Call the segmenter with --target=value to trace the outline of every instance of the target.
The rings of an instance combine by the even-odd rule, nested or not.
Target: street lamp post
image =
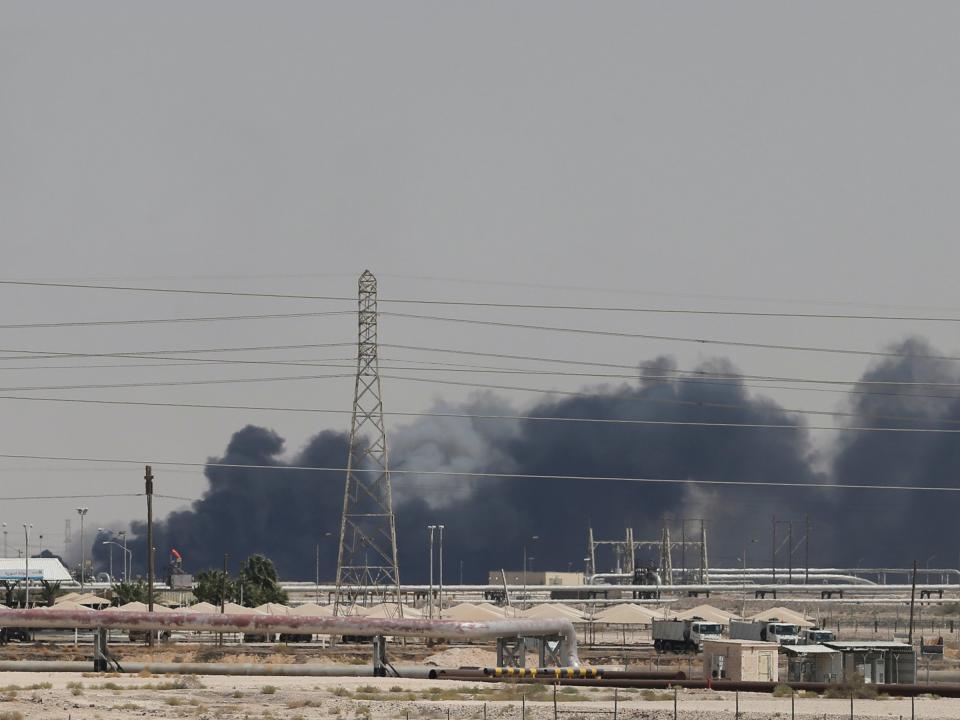
[[[76,510],[80,517],[80,541],[81,551],[80,574],[80,587],[82,593],[84,589],[85,563],[84,530],[84,519],[89,509],[86,507],[78,507]]]
[[[315,599],[316,603],[319,604],[320,598],[319,582],[320,576],[320,544],[319,541],[316,545],[316,555],[315,559],[316,563],[316,573],[315,578],[316,582]],[[322,537],[327,537],[331,536],[332,532],[325,532]]]
[[[443,572],[444,568],[443,559],[443,535],[444,525],[438,525],[439,533],[439,582],[438,605],[438,617],[442,619],[443,605]]]
[[[112,548],[115,543],[108,541],[102,541],[102,544],[110,546],[109,555],[109,574],[112,583],[114,581],[113,570],[113,552]],[[123,562],[126,563],[126,557],[124,554],[123,558]]]
[[[7,536],[8,532],[7,527],[7,522],[2,523],[4,540],[4,557],[7,557],[8,553],[8,549]]]
[[[527,576],[528,572],[527,557],[527,546],[525,541],[523,548],[523,588],[524,602],[527,603]],[[530,537],[531,542],[539,539],[539,536],[535,535]]]
[[[29,531],[34,526],[31,524],[23,523],[23,525],[25,536],[25,548],[24,552],[25,568],[24,578],[25,580],[25,601],[24,605],[25,609],[29,608],[30,597],[29,593],[30,589],[29,568]]]
[[[127,549],[127,531],[123,530],[117,533],[122,539],[124,554],[123,582],[128,582],[128,572],[127,558],[128,554]],[[132,572],[132,567],[128,571]],[[130,557],[132,558],[132,553],[130,553]]]
[[[112,547],[115,546],[120,548],[123,553],[123,560],[126,564],[128,557],[132,559],[132,551],[128,550],[118,543],[114,541],[103,541],[102,544],[111,546],[111,555],[110,559],[111,573],[111,579],[112,577],[113,554]]]
[[[429,585],[428,608],[428,616],[431,620],[433,617],[433,579],[434,563],[433,559],[434,537],[434,532],[436,528],[436,525],[428,525],[427,528],[429,532]]]

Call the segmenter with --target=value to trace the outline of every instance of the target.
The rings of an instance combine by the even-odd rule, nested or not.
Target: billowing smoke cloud
[[[837,560],[853,566],[883,557],[886,564],[907,567],[916,559],[922,568],[929,559],[932,566],[957,567],[955,496],[938,493],[894,491],[847,491],[834,493],[834,524],[844,541],[836,551]],[[957,363],[928,359],[938,352],[923,340],[911,339],[891,349],[905,356],[887,359],[868,369],[850,397],[851,426],[960,429],[960,401],[954,389],[923,384],[960,384]],[[959,487],[956,468],[960,467],[960,436],[950,433],[873,432],[843,434],[834,460],[833,475],[837,483]],[[906,383],[882,386],[868,383]]]
[[[493,394],[479,394],[464,404],[436,406],[440,413],[652,421],[646,424],[440,417],[426,418],[390,430],[391,465],[396,469],[558,476],[552,479],[451,477],[397,474],[393,482],[402,580],[424,582],[427,574],[426,524],[445,524],[446,582],[467,581],[485,581],[488,570],[520,568],[525,546],[534,568],[582,569],[587,525],[592,525],[598,538],[619,538],[630,525],[639,539],[657,539],[666,517],[676,538],[680,532],[679,518],[706,518],[713,563],[733,565],[753,537],[760,540],[749,555],[751,564],[767,564],[772,516],[800,521],[809,514],[816,530],[810,545],[814,564],[853,563],[859,559],[890,562],[891,534],[896,533],[900,563],[917,551],[907,545],[905,529],[918,533],[917,544],[949,537],[949,507],[921,495],[893,495],[762,487],[751,483],[870,482],[909,484],[950,484],[958,443],[951,435],[852,432],[840,441],[828,475],[822,475],[803,420],[734,380],[686,381],[674,377],[675,361],[663,357],[644,363],[640,383],[563,395],[520,410]],[[183,552],[189,570],[221,566],[224,552],[236,560],[258,551],[273,558],[285,579],[312,579],[316,544],[321,545],[321,577],[334,577],[343,485],[343,472],[289,471],[208,466],[209,491],[190,510],[174,513],[156,525],[156,547],[161,558],[172,546]],[[348,452],[345,433],[323,431],[285,461],[283,438],[271,430],[249,426],[235,433],[218,462],[243,465],[342,467]],[[902,417],[923,416],[927,421],[955,416],[957,400],[934,397],[922,387],[906,395],[853,395],[851,426],[906,426]],[[943,364],[907,356],[876,365],[862,380],[958,381]],[[658,478],[744,483],[712,486],[563,478],[578,475],[618,478]],[[736,369],[724,359],[701,364],[697,371],[736,375]],[[788,425],[784,428],[697,427],[701,423]],[[916,355],[931,354],[922,342],[912,340],[897,349]],[[132,526],[137,557],[143,557],[143,524]],[[690,535],[700,527],[694,522],[685,528]]]

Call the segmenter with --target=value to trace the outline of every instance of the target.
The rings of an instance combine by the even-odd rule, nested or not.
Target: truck
[[[799,644],[804,645],[812,645],[830,642],[836,640],[835,634],[831,631],[819,628],[801,629],[799,636]]]
[[[696,653],[702,651],[704,640],[716,640],[721,638],[722,625],[699,618],[694,618],[687,620],[672,619],[668,620],[652,620],[652,634],[655,649],[658,653],[671,652],[682,653],[691,652]]]
[[[770,642],[793,645],[798,644],[799,640],[799,629],[797,625],[776,620],[764,621],[743,621],[731,620],[730,625],[730,639],[737,639]]]

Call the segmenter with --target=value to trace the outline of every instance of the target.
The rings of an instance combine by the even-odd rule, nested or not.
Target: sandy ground
[[[430,698],[430,691],[448,693],[459,688],[467,697],[476,684],[404,679],[344,678],[265,678],[210,676],[126,676],[67,673],[3,673],[4,693],[0,702],[0,719],[39,718],[54,720],[132,720],[136,718],[185,718],[239,720],[258,718],[288,718],[298,720],[373,718],[396,719],[449,718],[477,720],[484,717],[484,700]],[[678,693],[679,718],[690,720],[734,717],[733,695],[689,691]],[[613,717],[612,691],[605,689],[581,689],[576,698],[559,704],[562,719]],[[618,691],[618,718],[664,720],[674,717],[672,699],[644,700],[638,692]],[[791,717],[790,699],[758,695],[740,695],[741,717],[750,720],[783,719]],[[910,699],[855,700],[854,719],[911,718]],[[851,718],[849,700],[797,699],[796,718],[838,720]],[[960,718],[960,699],[917,699],[916,718]],[[486,718],[521,718],[520,700],[486,700]],[[554,718],[552,698],[549,691],[526,703],[526,717],[532,720]],[[516,686],[483,685],[484,691],[515,690]],[[375,695],[377,699],[356,699],[358,691],[363,695]],[[51,687],[28,688],[39,683],[49,683]]]

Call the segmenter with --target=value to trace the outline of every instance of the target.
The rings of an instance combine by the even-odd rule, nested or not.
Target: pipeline
[[[463,672],[454,670],[429,676],[437,679],[482,682],[510,682],[524,684],[541,684],[597,687],[651,689],[671,689],[675,687],[686,689],[711,689],[716,691],[770,693],[778,686],[786,685],[797,691],[810,691],[821,694],[831,689],[837,689],[838,685],[815,682],[777,682],[712,680],[700,679],[638,679],[623,677],[612,677],[607,674],[592,678],[580,677],[557,677],[550,674],[534,677],[527,675],[510,678],[483,673]],[[933,694],[945,697],[960,697],[960,684],[955,683],[943,684],[900,684],[887,683],[870,685],[879,693],[904,697]]]
[[[680,670],[674,671],[661,670],[657,671],[618,671],[582,666],[578,668],[562,668],[558,667],[540,668],[523,668],[505,667],[481,668],[433,669],[429,671],[429,679],[495,679],[504,680],[524,678],[538,678],[547,680],[566,679],[604,679],[645,680],[687,680],[687,674]]]
[[[120,672],[131,674],[146,672],[157,675],[176,674],[316,677],[362,677],[373,676],[372,666],[353,665],[274,664],[264,663],[159,663],[123,662]],[[0,661],[0,672],[78,672],[89,673],[92,665],[88,662],[60,661]],[[398,677],[427,679],[433,670],[424,666],[394,666]]]
[[[563,663],[570,667],[580,667],[576,632],[570,620],[530,618],[467,622],[450,620],[398,619],[375,619],[360,617],[275,616],[254,614],[222,614],[177,612],[165,613],[38,609],[0,611],[0,627],[47,628],[73,629],[80,628],[142,630],[201,631],[225,633],[276,634],[319,634],[361,636],[391,636],[487,640],[501,638],[560,636],[562,640]]]

